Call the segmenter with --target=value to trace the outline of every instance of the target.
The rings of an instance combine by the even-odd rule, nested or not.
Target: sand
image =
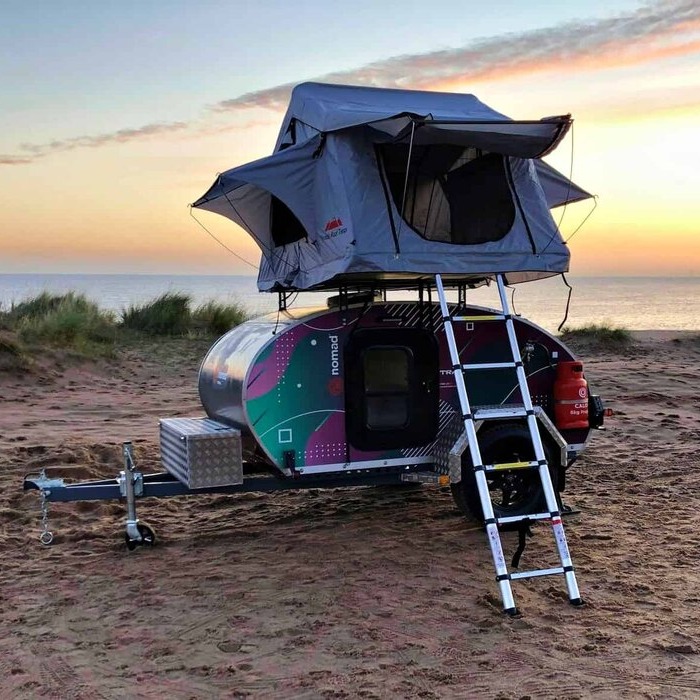
[[[26,375],[0,374],[0,698],[204,698],[271,697],[296,698],[696,698],[700,696],[700,581],[697,510],[700,497],[700,339],[681,333],[643,333],[627,351],[581,348],[589,381],[616,412],[571,471],[564,500],[582,511],[565,522],[586,607],[569,606],[561,579],[539,579],[513,584],[522,617],[503,617],[484,532],[457,512],[447,489],[363,489],[140,501],[139,515],[157,527],[159,546],[127,553],[123,541],[123,506],[117,502],[52,504],[49,519],[57,540],[50,548],[39,545],[39,498],[21,490],[23,476],[46,466],[52,474],[76,478],[112,476],[120,469],[120,441],[133,439],[140,468],[158,470],[157,417],[200,414],[194,377],[204,346],[182,341],[131,349],[117,361],[84,363],[48,356]],[[522,565],[554,564],[550,530],[539,523]],[[515,535],[504,535],[506,550],[514,551]]]

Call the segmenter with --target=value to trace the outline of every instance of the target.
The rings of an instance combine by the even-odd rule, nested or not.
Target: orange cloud
[[[663,45],[654,45],[658,38],[653,41],[643,41],[625,46],[613,44],[598,46],[595,52],[578,53],[572,52],[568,55],[561,55],[556,61],[549,57],[525,57],[513,63],[490,66],[486,66],[477,71],[470,71],[430,85],[430,89],[450,91],[463,84],[467,81],[471,83],[515,78],[541,71],[559,71],[564,61],[567,71],[579,69],[592,71],[635,66],[681,56],[685,56],[700,53],[700,39],[679,44]]]
[[[700,4],[692,0],[672,0],[646,5],[630,14],[586,22],[572,22],[557,26],[480,40],[460,48],[396,57],[372,63],[352,70],[328,74],[317,79],[322,81],[388,87],[431,89],[448,89],[466,82],[509,79],[538,71],[578,68],[597,70],[615,67],[626,67],[700,52],[700,39],[690,36],[700,29]],[[216,104],[211,109],[216,112],[235,112],[252,108],[283,110],[294,84],[290,83],[242,95]]]
[[[32,163],[35,158],[24,156],[0,155],[0,165],[20,165]]]
[[[111,133],[89,136],[81,136],[39,144],[32,144],[26,143],[20,144],[19,148],[26,155],[0,155],[0,165],[11,165],[26,164],[51,154],[70,151],[82,148],[96,148],[107,145],[116,144],[121,144],[183,130],[188,128],[188,124],[184,122],[172,122],[170,123],[154,123],[135,128],[125,128]]]

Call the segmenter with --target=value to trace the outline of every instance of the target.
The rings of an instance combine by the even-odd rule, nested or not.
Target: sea
[[[117,312],[129,306],[147,302],[166,292],[183,292],[191,295],[194,306],[209,300],[240,303],[253,316],[277,310],[277,294],[258,293],[254,276],[82,274],[0,274],[0,307],[4,310],[26,298],[44,291],[59,293],[70,291],[81,292],[104,308]],[[567,279],[572,289],[566,325],[573,328],[593,323],[607,323],[632,330],[683,330],[700,331],[700,277],[581,277],[570,275]],[[514,311],[551,331],[556,331],[564,319],[569,291],[559,277],[514,286],[510,292]],[[468,293],[468,301],[478,306],[499,307],[495,286],[476,289]],[[292,303],[297,307],[323,305],[331,292],[299,293]],[[389,299],[413,298],[407,292],[391,292]]]

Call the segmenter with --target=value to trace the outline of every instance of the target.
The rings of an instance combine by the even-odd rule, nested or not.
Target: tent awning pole
[[[411,123],[411,138],[410,138],[408,154],[404,184],[400,214],[400,219],[397,234],[397,247],[400,253],[400,235],[403,222],[409,175],[415,132],[415,126],[416,122],[412,118]]]

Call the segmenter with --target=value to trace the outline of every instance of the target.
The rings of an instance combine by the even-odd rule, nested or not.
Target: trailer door
[[[438,346],[433,333],[420,329],[364,329],[353,334],[344,350],[345,368],[346,426],[349,442],[354,448],[364,450],[391,449],[420,446],[431,443],[437,435],[439,420],[439,381]]]

